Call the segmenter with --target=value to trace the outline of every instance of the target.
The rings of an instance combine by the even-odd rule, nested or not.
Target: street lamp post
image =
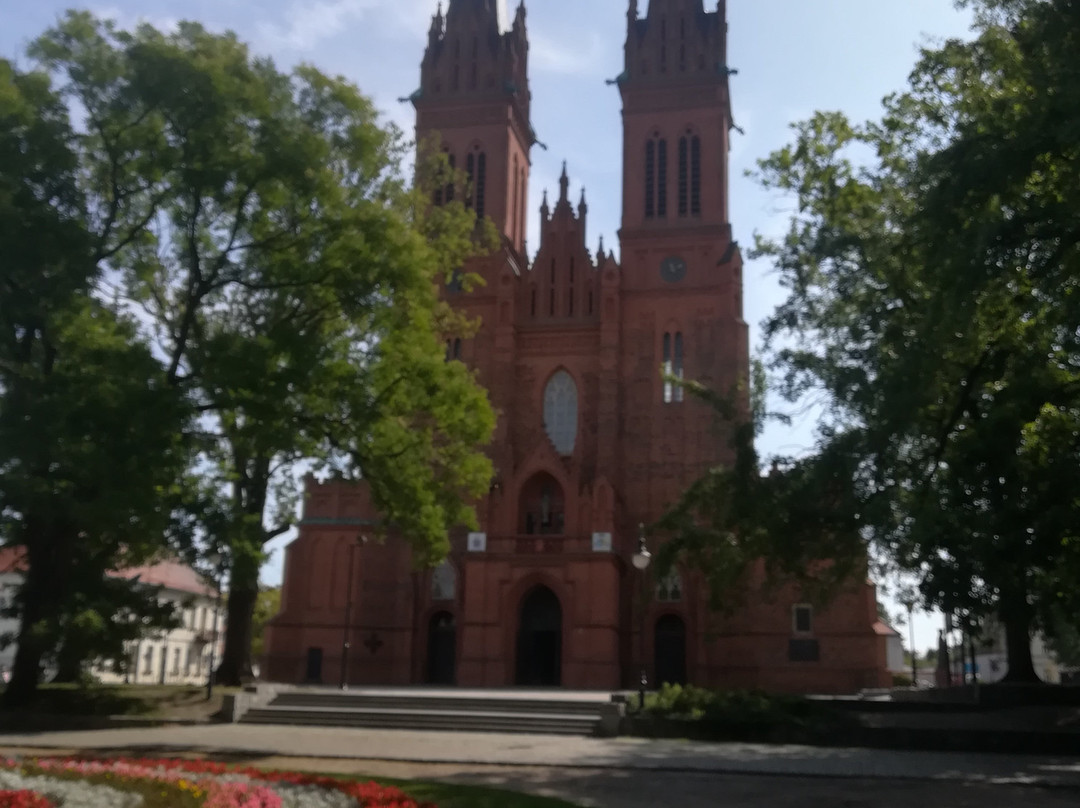
[[[212,700],[215,675],[216,653],[216,647],[218,640],[218,623],[222,592],[221,594],[222,584],[221,566],[222,558],[219,553],[213,553],[207,559],[211,564],[214,571],[213,579],[216,592],[212,625],[212,634],[207,683],[207,701]]]
[[[639,543],[637,551],[632,558],[633,566],[641,573],[642,585],[642,595],[640,607],[640,641],[641,667],[639,696],[640,700],[640,709],[644,712],[646,691],[648,686],[648,680],[645,655],[645,635],[646,623],[645,616],[647,585],[646,571],[651,564],[652,556],[647,547],[644,524],[639,525]]]
[[[355,564],[354,555],[356,548],[366,542],[366,538],[362,535],[349,545],[349,552],[347,578],[347,592],[343,634],[342,659],[340,681],[340,687],[342,691],[348,690],[348,662],[350,647],[351,621],[354,575]]]

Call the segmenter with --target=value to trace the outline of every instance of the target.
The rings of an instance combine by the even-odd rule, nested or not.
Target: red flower
[[[0,791],[0,808],[57,808],[51,801],[32,791]]]

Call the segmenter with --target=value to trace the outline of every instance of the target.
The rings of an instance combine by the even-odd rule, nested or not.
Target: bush
[[[656,717],[685,719],[706,722],[717,727],[735,731],[766,730],[809,726],[820,714],[819,707],[803,697],[769,694],[758,691],[713,691],[697,687],[664,684],[660,691],[646,696],[645,714]]]
[[[914,686],[910,676],[902,674],[892,674],[892,681],[893,687],[902,688],[908,688]]]

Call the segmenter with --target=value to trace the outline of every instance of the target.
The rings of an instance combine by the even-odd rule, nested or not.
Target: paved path
[[[422,764],[450,764],[460,767],[482,765],[491,766],[722,775],[763,775],[812,778],[841,778],[943,781],[977,784],[1036,785],[1080,789],[1080,759],[1029,757],[739,744],[715,744],[635,739],[603,739],[571,737],[420,732],[326,728],[213,725],[194,727],[0,735],[0,751],[27,748],[155,753],[190,751],[219,756],[238,755],[254,759],[277,756]]]

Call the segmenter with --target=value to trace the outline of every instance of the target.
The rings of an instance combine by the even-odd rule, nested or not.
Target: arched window
[[[519,219],[519,187],[520,177],[518,171],[518,158],[515,153],[513,160],[513,175],[514,189],[512,201],[513,209],[513,216],[510,221],[511,239],[516,243],[518,235]]]
[[[432,573],[431,586],[432,601],[451,601],[455,599],[457,574],[453,566],[448,560],[444,560]]]
[[[663,386],[663,403],[671,403],[673,399],[673,385],[669,378],[672,373],[672,341],[670,332],[663,335],[663,360],[662,371],[664,375]]]
[[[678,213],[679,217],[685,217],[688,212],[689,180],[689,145],[687,136],[679,138],[678,153]]]
[[[659,602],[680,602],[683,597],[683,588],[680,574],[677,569],[672,569],[666,576],[657,583],[656,595]]]
[[[480,152],[478,159],[476,185],[476,209],[478,218],[484,218],[486,209],[485,203],[486,183],[486,153]]]
[[[701,214],[701,142],[699,137],[695,135],[691,138],[690,145],[690,207],[692,215],[697,216]]]
[[[578,430],[578,392],[574,380],[566,371],[560,370],[550,378],[544,392],[544,406],[543,410],[545,430],[553,445],[560,455],[567,456],[573,454]]]
[[[459,338],[454,340],[453,349],[453,360],[460,360],[461,356],[462,340]]]
[[[672,379],[680,380],[684,378],[683,364],[684,360],[684,342],[682,332],[677,332],[673,334],[669,332],[663,335],[663,372],[665,376],[663,383],[663,403],[682,403],[685,398],[685,390]]]
[[[521,178],[520,193],[520,207],[519,232],[523,245],[524,243],[526,234],[527,188],[527,176],[524,168],[522,168],[520,174]]]
[[[646,218],[651,218],[655,216],[655,158],[656,144],[654,140],[650,139],[646,144],[645,161],[645,214]]]
[[[472,208],[473,206],[473,199],[475,194],[476,164],[474,154],[470,153],[467,157],[466,164],[466,171],[468,186],[466,198],[466,206]]]
[[[674,363],[674,374],[677,379],[681,381],[684,377],[683,359],[684,351],[683,336],[681,332],[675,334]],[[681,385],[677,385],[675,391],[675,400],[678,404],[684,401],[685,391]]]
[[[658,141],[657,150],[657,216],[661,218],[666,217],[667,213],[667,145],[666,140],[662,139]]]

